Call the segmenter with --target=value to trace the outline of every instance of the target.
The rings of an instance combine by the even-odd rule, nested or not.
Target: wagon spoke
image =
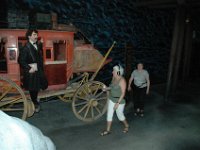
[[[91,115],[93,119],[94,117],[94,113],[93,106],[91,106]]]
[[[23,100],[23,98],[20,97],[12,100],[11,100],[11,97],[10,98],[2,101],[1,101],[0,106],[3,106],[8,104],[14,104],[15,102],[18,102],[19,103],[19,102],[22,102],[21,100]],[[22,99],[20,100],[20,99]],[[10,99],[10,100],[9,100]]]
[[[95,96],[97,98],[103,94],[105,92],[103,91],[99,92],[101,93],[97,93],[99,94]]]
[[[13,87],[10,86],[1,96],[0,99],[2,99],[7,93],[8,95],[8,93]]]
[[[82,100],[88,101],[90,99],[88,99],[84,97],[78,96],[76,97]]]
[[[78,112],[79,114],[88,106],[88,102],[86,105],[81,108]]]
[[[78,106],[83,105],[88,103],[85,101],[84,102],[78,103],[73,106]]]
[[[104,105],[100,103],[98,103],[99,106],[104,107]]]
[[[85,119],[89,111],[90,105],[89,106],[88,104],[87,109],[84,115],[84,117]]]
[[[24,109],[22,108],[3,108],[0,110],[7,111],[22,111]]]
[[[8,101],[10,102],[19,100],[20,99],[24,99],[20,96],[21,97],[13,97],[9,96],[11,97],[4,97],[1,101],[1,102]]]
[[[107,100],[107,97],[103,97],[95,99],[96,101],[103,100]]]
[[[11,101],[11,103],[15,102],[21,99],[22,100],[24,98],[20,97],[17,97]]]
[[[101,113],[101,112],[97,106],[95,106],[95,108],[100,115]]]

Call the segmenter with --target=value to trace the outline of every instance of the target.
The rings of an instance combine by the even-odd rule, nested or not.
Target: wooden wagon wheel
[[[30,116],[32,112],[28,111],[28,102],[26,97],[24,93],[20,87],[14,82],[9,79],[4,77],[0,77],[0,109],[3,111],[7,112],[9,115],[21,118],[25,120],[27,116]]]
[[[106,112],[107,104],[108,93],[102,90],[104,85],[104,84],[98,81],[89,81],[84,84],[79,88],[77,90],[74,94],[72,104],[72,108],[74,113],[76,117],[83,121],[93,121],[98,119],[99,118]]]

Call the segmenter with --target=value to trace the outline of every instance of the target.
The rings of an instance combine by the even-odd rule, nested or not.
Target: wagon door
[[[44,56],[45,72],[48,79],[49,85],[50,86],[58,87],[61,85],[65,85],[67,81],[67,76],[66,72],[67,68],[67,59],[66,61],[67,55],[67,49],[66,42],[67,41],[58,39],[60,40],[52,39],[54,40],[46,40],[46,46],[44,52]]]

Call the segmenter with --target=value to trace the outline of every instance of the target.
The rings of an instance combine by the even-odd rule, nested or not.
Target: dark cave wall
[[[83,32],[96,47],[101,50],[102,53],[105,53],[115,40],[117,44],[109,56],[113,58],[113,62],[106,67],[105,71],[111,74],[112,66],[120,61],[125,68],[126,56],[126,44],[131,45],[132,49],[130,53],[131,63],[132,69],[138,61],[144,62],[146,68],[150,73],[152,77],[161,81],[165,81],[167,74],[173,28],[175,11],[169,10],[158,10],[139,8],[135,8],[133,0],[129,0],[125,2],[121,0],[111,0],[113,1],[104,0],[100,1],[96,0],[89,0],[85,1],[77,0],[59,0],[55,1],[51,0],[24,0],[22,1],[10,0],[9,4],[10,10],[15,9],[23,11],[28,14],[32,11],[47,13],[54,12],[58,13],[58,22],[68,24],[72,23]],[[103,72],[98,76],[103,76]]]

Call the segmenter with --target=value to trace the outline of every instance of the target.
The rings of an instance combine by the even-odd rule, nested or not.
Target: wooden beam
[[[167,82],[165,96],[165,102],[167,102],[168,101],[169,95],[171,88],[172,80],[172,76],[174,72],[173,73],[174,69],[174,65],[176,57],[176,53],[178,40],[179,36],[180,25],[179,21],[180,22],[179,18],[181,17],[182,9],[179,5],[179,7],[177,9],[175,20],[173,35],[172,43],[171,48],[170,60],[168,69],[168,73]]]
[[[172,91],[173,92],[175,91],[177,86],[177,82],[179,78],[177,77],[179,77],[180,63],[183,50],[184,41],[184,37],[186,25],[186,8],[184,7],[182,7],[180,19],[179,25],[180,27],[179,32],[179,36],[177,44],[177,53],[175,63],[174,74],[173,78]]]
[[[182,79],[183,83],[183,85],[188,78],[190,69],[191,51],[192,53],[192,38],[193,34],[192,29],[192,22],[190,14],[190,11],[188,16],[187,14],[188,23],[187,21],[186,25],[185,40],[184,38],[185,42],[184,53],[183,64],[183,75]]]

